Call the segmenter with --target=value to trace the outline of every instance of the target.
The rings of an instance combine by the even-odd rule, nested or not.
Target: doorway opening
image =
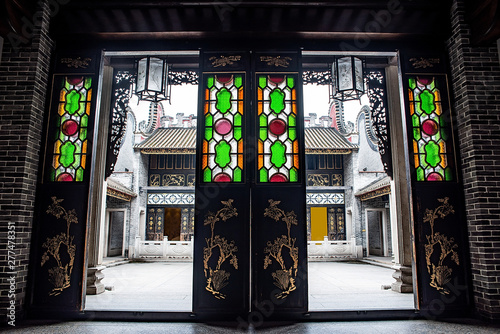
[[[123,120],[127,125],[118,149],[120,153],[113,172],[101,190],[106,196],[107,223],[95,226],[94,231],[101,231],[101,243],[96,250],[96,267],[104,265],[102,283],[106,290],[100,294],[87,296],[86,310],[177,311],[191,311],[193,259],[195,159],[198,64],[197,54],[166,54],[172,63],[171,80],[178,80],[179,85],[172,87],[172,105],[137,102],[131,93]],[[366,94],[356,107],[354,118],[347,119],[347,105],[328,101],[328,95],[312,92],[313,99],[327,100],[324,115],[315,107],[307,107],[307,91],[305,86],[305,140],[306,158],[309,270],[309,307],[310,311],[381,309],[394,308],[413,309],[413,295],[380,289],[392,285],[394,268],[399,265],[411,266],[411,260],[400,258],[400,247],[410,247],[409,239],[395,246],[399,231],[404,228],[394,213],[401,200],[388,190],[397,181],[387,178],[378,150],[369,98]],[[391,90],[400,91],[394,54],[370,56],[369,68],[381,70],[387,80],[386,95]],[[334,54],[305,53],[303,59],[303,82],[321,73],[325,74]],[[109,56],[113,80],[120,73],[133,72],[131,65],[138,55]],[[398,95],[393,93],[392,101],[386,100],[387,115],[400,113]],[[385,298],[385,305],[375,292],[393,292],[394,298]],[[112,200],[124,207],[111,210],[109,204]],[[104,262],[109,257],[121,258],[116,262]],[[142,302],[138,302],[134,290],[141,295]],[[323,92],[326,86],[316,84],[317,88]],[[141,108],[145,115],[141,120],[138,115]],[[374,276],[382,280],[367,284],[367,280],[375,281]],[[111,103],[109,108],[113,113],[116,107]],[[183,87],[187,92],[175,91]],[[118,292],[124,292],[117,300]],[[362,290],[368,285],[370,290]],[[311,290],[315,285],[319,290]]]

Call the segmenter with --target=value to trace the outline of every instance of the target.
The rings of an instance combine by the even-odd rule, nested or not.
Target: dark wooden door
[[[204,52],[202,58],[202,71],[200,83],[200,107],[198,115],[198,133],[194,270],[193,311],[199,314],[235,314],[244,315],[253,310],[260,310],[264,304],[273,303],[273,313],[307,311],[307,254],[304,167],[302,97],[298,52],[265,54],[247,52],[221,53]]]

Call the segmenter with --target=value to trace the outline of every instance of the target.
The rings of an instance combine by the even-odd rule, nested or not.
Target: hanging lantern
[[[336,58],[332,65],[332,81],[330,93],[330,100],[334,99],[342,101],[359,100],[365,92],[364,83],[364,65],[362,59],[352,56],[342,57]]]
[[[165,59],[150,57],[146,57],[137,61],[137,76],[135,93],[137,94],[140,100],[149,101],[157,103],[164,100],[170,100],[170,88],[168,82],[168,65]]]

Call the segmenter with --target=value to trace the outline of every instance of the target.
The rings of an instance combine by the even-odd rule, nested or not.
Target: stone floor
[[[32,323],[8,329],[3,329],[1,333],[71,334],[75,333],[96,334],[127,334],[132,333],[137,334],[148,333],[207,334],[222,333],[220,334],[247,333],[300,334],[304,333],[325,334],[335,333],[364,334],[378,333],[389,334],[402,334],[406,333],[417,334],[424,333],[435,334],[442,333],[465,334],[500,333],[500,326],[488,325],[473,320],[463,319],[455,322],[441,322],[429,320],[368,321],[330,322],[282,323],[265,324],[257,328],[253,327],[242,329],[229,324],[173,323],[118,322],[88,321],[42,324]]]
[[[192,299],[192,263],[154,262],[156,263],[131,263],[114,266],[104,269],[105,278],[103,280],[104,285],[114,289],[95,296],[87,296],[85,310],[148,311],[191,311]],[[357,262],[309,262],[309,310],[314,311],[339,310],[409,309],[414,309],[413,294],[402,294],[389,290],[383,290],[382,286],[391,284],[394,280],[391,276],[394,271],[388,268]]]

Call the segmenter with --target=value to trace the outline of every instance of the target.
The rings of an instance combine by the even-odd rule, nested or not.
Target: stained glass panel
[[[244,100],[244,74],[211,74],[205,76],[204,118],[204,134],[202,150],[202,170],[204,182],[242,182],[243,160],[243,140],[242,135]]]
[[[91,85],[92,81],[90,77],[74,76],[76,77],[69,76],[64,78],[59,94],[59,98],[57,110],[57,129],[55,133],[52,165],[50,176],[50,181],[83,181],[84,172],[86,167],[86,162],[88,141],[87,134],[88,119],[90,115],[92,91]]]
[[[261,182],[298,182],[298,170],[299,166],[297,130],[296,125],[297,110],[296,91],[296,75],[284,74],[258,74],[257,79],[258,85],[257,89],[258,145],[258,180]]]
[[[443,116],[441,94],[437,80],[433,77],[419,77],[409,77],[409,92],[410,114],[413,131],[413,149],[415,169],[417,177],[417,181],[452,181],[454,173],[450,164],[450,143],[448,143],[448,132],[447,123]]]

